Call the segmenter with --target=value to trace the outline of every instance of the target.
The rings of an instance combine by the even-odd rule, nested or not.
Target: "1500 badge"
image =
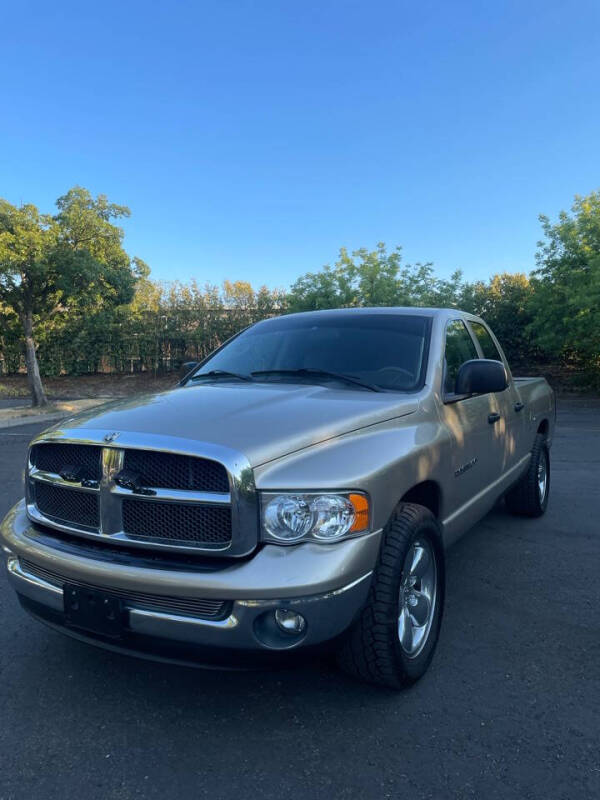
[[[457,469],[454,474],[456,478],[461,475],[465,472],[472,468],[476,463],[478,459],[475,457],[468,462]]]

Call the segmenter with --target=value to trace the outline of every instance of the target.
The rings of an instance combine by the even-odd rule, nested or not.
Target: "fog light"
[[[299,634],[303,632],[306,626],[306,621],[302,615],[290,610],[284,609],[275,609],[275,619],[277,624],[281,630],[289,634]]]

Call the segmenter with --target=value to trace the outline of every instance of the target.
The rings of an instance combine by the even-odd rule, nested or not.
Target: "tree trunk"
[[[27,311],[22,318],[25,337],[25,353],[28,382],[32,398],[32,406],[36,407],[45,406],[48,402],[42,385],[37,358],[33,333],[33,323],[31,311]]]

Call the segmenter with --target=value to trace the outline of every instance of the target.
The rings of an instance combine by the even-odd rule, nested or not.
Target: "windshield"
[[[327,376],[313,374],[318,371],[351,377],[384,390],[413,391],[423,386],[431,323],[431,318],[425,316],[377,313],[324,314],[282,316],[259,323],[244,331],[207,359],[194,374],[194,378],[207,373],[227,378],[223,373],[234,373],[238,376],[250,376],[256,381],[328,381]],[[347,382],[346,388],[361,391],[360,386]],[[290,371],[299,371],[298,375],[289,375]]]

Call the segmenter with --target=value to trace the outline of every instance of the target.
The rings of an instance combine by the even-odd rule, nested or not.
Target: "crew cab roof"
[[[454,318],[480,319],[477,316],[457,309],[449,308],[415,307],[400,307],[396,306],[388,307],[378,306],[374,307],[359,307],[330,309],[293,313],[277,319],[292,320],[296,318],[309,319],[314,316],[315,321],[324,318],[329,319],[336,316],[351,316],[369,314],[397,315],[402,316],[408,315],[415,316],[438,317],[443,319]]]

